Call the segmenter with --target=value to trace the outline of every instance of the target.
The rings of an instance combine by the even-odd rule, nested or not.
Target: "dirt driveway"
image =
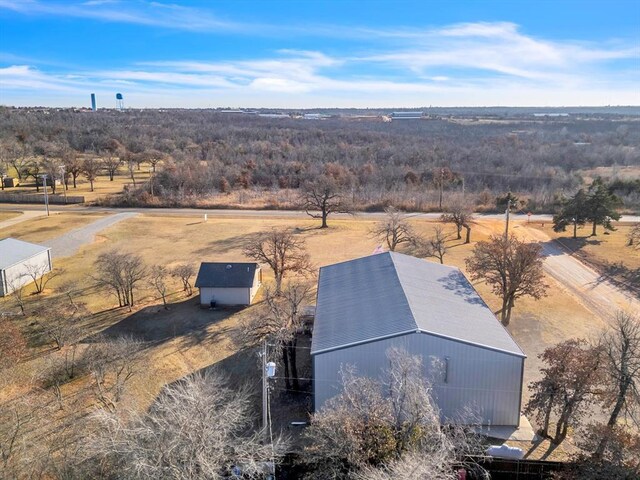
[[[546,272],[557,281],[559,285],[588,309],[603,319],[611,318],[619,310],[624,310],[631,313],[640,311],[640,300],[631,293],[621,290],[604,278],[597,272],[570,254],[544,232],[524,226],[519,230],[533,240],[541,243],[545,257],[544,268]]]

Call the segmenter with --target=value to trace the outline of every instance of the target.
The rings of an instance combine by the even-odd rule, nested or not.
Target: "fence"
[[[505,459],[499,458],[494,458],[490,460],[476,460],[478,464],[489,472],[491,480],[546,480],[551,478],[553,472],[559,471],[566,467],[566,463],[550,461]],[[474,480],[478,477],[471,474],[467,476],[467,480]]]
[[[44,204],[44,196],[36,194],[1,193],[0,194],[0,203],[5,203]],[[84,196],[67,196],[65,200],[64,195],[58,195],[48,194],[48,200],[50,204],[76,204],[85,202]]]

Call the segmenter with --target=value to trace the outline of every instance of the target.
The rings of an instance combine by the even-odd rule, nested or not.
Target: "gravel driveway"
[[[80,247],[93,242],[97,233],[121,221],[138,215],[137,213],[129,212],[125,212],[112,215],[98,220],[88,225],[71,231],[59,237],[54,238],[41,243],[41,244],[52,248],[52,257],[57,258],[70,256],[76,253]]]
[[[605,320],[612,318],[616,311],[622,309],[631,313],[640,311],[640,300],[631,293],[618,288],[604,278],[597,272],[569,254],[545,233],[533,228],[526,228],[527,234],[541,243],[545,257],[544,270],[587,308]]]

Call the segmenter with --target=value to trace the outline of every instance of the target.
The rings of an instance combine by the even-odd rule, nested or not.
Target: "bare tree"
[[[83,163],[78,156],[75,150],[69,148],[64,151],[63,158],[63,163],[65,167],[66,180],[65,183],[68,190],[68,177],[71,176],[73,184],[73,189],[77,188],[77,178],[82,174],[83,170]]]
[[[353,366],[342,369],[342,392],[326,402],[323,408],[312,416],[310,427],[304,432],[308,442],[304,452],[305,461],[315,467],[319,478],[341,478],[346,471],[358,478],[397,478],[389,476],[397,464],[407,462],[413,464],[417,455],[424,464],[427,475],[407,478],[450,478],[453,465],[463,461],[463,455],[479,451],[473,437],[461,427],[451,426],[447,429],[441,428],[439,411],[433,400],[431,385],[426,381],[421,357],[411,356],[402,350],[392,348],[387,351],[389,366],[381,380],[357,376]]]
[[[188,296],[191,296],[193,292],[192,290],[192,286],[190,281],[195,273],[195,269],[193,265],[187,264],[180,264],[171,269],[171,275],[175,277],[179,278],[182,283],[183,287],[183,291],[187,293]]]
[[[609,418],[605,427],[611,432],[617,424],[621,415],[628,414],[637,427],[640,426],[640,417],[635,411],[640,405],[640,322],[637,317],[622,311],[618,311],[611,329],[602,335],[601,342],[604,353],[604,368],[606,373],[605,377],[609,380],[604,397],[604,404],[611,407]],[[609,435],[603,435],[594,453],[594,459],[601,459],[610,439]]]
[[[539,299],[546,295],[547,286],[544,281],[544,276],[542,266],[541,245],[521,242],[514,236],[507,237],[502,236],[492,236],[489,241],[479,242],[474,248],[472,256],[466,260],[466,265],[473,280],[485,280],[492,288],[494,293],[502,298],[501,320],[504,325],[509,325],[512,309],[516,299],[526,295]]]
[[[134,187],[136,186],[135,171],[136,161],[136,157],[131,155],[129,155],[127,159],[127,168],[129,172],[129,175],[133,183]]]
[[[140,161],[142,162],[147,161],[152,167],[153,172],[155,173],[157,164],[165,159],[166,155],[158,150],[152,149],[147,149],[140,154]]]
[[[21,312],[24,317],[25,314],[25,301],[24,297],[25,293],[25,286],[22,282],[20,278],[16,279],[8,280],[7,284],[12,296],[20,308]]]
[[[429,257],[438,258],[438,259],[442,265],[445,254],[448,250],[446,243],[449,239],[449,235],[445,234],[441,226],[438,225],[434,227],[434,232],[433,236],[427,239],[417,237],[414,239],[415,255],[422,257]]]
[[[67,304],[53,300],[40,303],[33,313],[33,316],[37,322],[41,324],[44,332],[54,343],[58,350],[77,341],[80,337],[81,332],[77,325],[81,320],[89,315],[89,311],[84,304]]]
[[[327,219],[330,214],[335,213],[352,213],[352,209],[340,191],[338,184],[332,178],[323,176],[312,182],[309,182],[301,188],[301,205],[307,214],[313,218],[317,218],[322,220],[321,228],[328,228]]]
[[[291,273],[306,274],[312,270],[312,266],[309,255],[306,251],[304,239],[295,235],[291,232],[285,229],[272,229],[272,230],[259,236],[258,238],[250,242],[243,250],[244,255],[258,262],[265,263],[273,270],[276,283],[275,295],[281,293],[283,278]]]
[[[161,265],[153,265],[150,270],[150,282],[153,287],[161,296],[163,303],[164,308],[168,309],[166,298],[167,293],[167,289],[166,280],[169,275],[169,271],[165,266]]]
[[[109,180],[113,182],[114,177],[122,163],[122,157],[125,155],[124,150],[118,150],[117,152],[107,151],[101,160],[102,166],[107,172],[109,176]]]
[[[461,202],[454,202],[448,206],[445,213],[441,217],[441,221],[448,223],[453,223],[456,227],[458,240],[462,239],[461,232],[462,228],[466,229],[465,245],[466,244],[470,243],[471,226],[470,225],[473,219],[473,213],[470,206]]]
[[[439,200],[438,207],[440,211],[442,211],[443,199],[443,194],[444,188],[461,180],[460,179],[459,175],[447,167],[438,167],[433,170],[431,174],[433,184],[438,188],[439,196]]]
[[[415,233],[404,217],[404,214],[392,207],[385,209],[386,217],[385,219],[375,224],[370,230],[370,235],[375,238],[384,241],[390,251],[395,251],[398,246],[405,243],[408,244],[415,241]]]
[[[253,346],[262,341],[267,339],[276,344],[280,350],[283,363],[286,388],[300,389],[297,367],[297,336],[302,330],[301,310],[303,305],[311,300],[314,287],[309,283],[288,283],[278,296],[268,288],[266,290],[264,306],[251,317],[242,321],[239,327],[239,338],[242,343]]]
[[[203,374],[194,374],[165,388],[148,413],[140,413],[138,409],[130,411],[127,420],[108,412],[102,411],[96,414],[101,427],[89,445],[93,454],[108,461],[119,478],[140,479],[158,478],[191,479],[197,478],[210,479],[231,477],[234,469],[240,469],[242,478],[263,478],[270,462],[278,462],[287,450],[287,442],[279,437],[268,441],[262,432],[250,433],[253,418],[251,394],[246,388],[230,390],[225,379],[217,373],[208,372]]]
[[[98,338],[85,353],[83,360],[92,375],[94,392],[97,399],[104,408],[112,412],[116,410],[118,402],[122,399],[126,385],[136,372],[137,353],[142,346],[139,342],[130,337],[119,337],[115,339]]]
[[[640,249],[640,223],[636,223],[632,228],[628,234],[628,246],[634,247],[636,249]]]
[[[25,267],[26,274],[32,279],[37,295],[43,292],[49,282],[54,278],[64,273],[64,270],[60,269],[49,270],[49,264],[36,263],[26,264]]]
[[[94,190],[94,183],[97,178],[98,174],[100,170],[100,163],[93,157],[89,157],[84,160],[83,165],[83,172],[87,179],[90,183],[90,189],[92,193]]]
[[[551,441],[558,446],[566,438],[569,427],[576,427],[589,408],[596,400],[597,389],[603,380],[601,373],[602,357],[600,348],[588,345],[585,340],[569,340],[548,348],[538,357],[545,363],[541,370],[542,375],[541,379],[530,384],[531,397],[525,409],[526,414],[535,414],[540,427],[540,435],[548,437],[552,413],[555,413],[556,429]]]
[[[42,169],[47,175],[51,183],[52,192],[55,196],[57,189],[57,182],[63,179],[61,173],[61,169],[64,165],[62,159],[60,158],[61,152],[58,150],[53,150],[50,155],[45,156],[42,162]]]
[[[0,336],[0,351],[2,354],[0,357],[0,372],[3,368],[13,366],[19,361],[26,352],[27,346],[27,342],[18,325],[7,315],[0,313],[0,331],[3,333]]]
[[[96,275],[94,278],[99,286],[104,287],[111,291],[118,300],[120,307],[124,306],[128,306],[130,311],[134,303],[134,292],[138,285],[146,276],[147,270],[140,256],[129,253],[120,253],[114,250],[100,255],[94,264],[96,271]]]

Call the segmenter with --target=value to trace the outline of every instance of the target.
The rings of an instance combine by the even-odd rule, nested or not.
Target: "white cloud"
[[[228,105],[249,106],[290,107],[321,105],[332,106],[491,105],[569,105],[640,104],[640,96],[636,85],[640,80],[637,68],[608,68],[611,61],[639,60],[638,46],[621,43],[594,43],[546,40],[523,34],[519,26],[509,22],[457,24],[423,31],[397,31],[396,41],[384,47],[373,43],[367,52],[355,55],[346,48],[342,55],[330,55],[321,51],[282,49],[265,58],[217,61],[169,61],[139,62],[124,68],[87,71],[60,66],[55,70],[40,70],[8,54],[3,58],[16,64],[0,70],[3,89],[1,103],[9,103],[24,99],[29,91],[40,99],[49,92],[60,100],[63,94],[76,94],[83,104],[87,93],[94,91],[111,96],[116,89],[126,89],[129,106],[166,106],[176,98],[185,106],[205,106]],[[183,6],[146,4],[150,8],[181,13]],[[394,35],[392,30],[378,34]]]

